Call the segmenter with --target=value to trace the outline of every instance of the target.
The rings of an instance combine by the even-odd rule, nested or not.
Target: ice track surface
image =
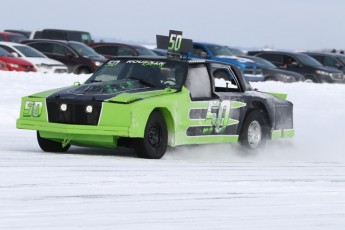
[[[52,75],[4,72],[0,72],[1,117],[0,150],[0,229],[33,229],[37,230],[62,229],[134,229],[196,229],[251,229],[255,230],[316,229],[345,230],[345,153],[344,149],[345,85],[293,83],[287,84],[276,82],[255,83],[251,84],[262,91],[288,93],[288,99],[294,103],[294,120],[296,135],[294,139],[287,141],[269,142],[265,150],[256,154],[244,155],[238,150],[237,145],[203,145],[187,147],[170,148],[162,160],[149,160],[136,158],[134,152],[126,149],[112,150],[72,147],[67,154],[46,153],[42,152],[36,142],[35,131],[15,130],[15,121],[19,114],[20,97],[36,92],[65,86],[77,81],[84,81],[89,76],[63,75]]]

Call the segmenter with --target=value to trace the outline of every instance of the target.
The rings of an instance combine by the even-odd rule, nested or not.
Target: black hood
[[[82,101],[103,101],[114,97],[124,92],[129,93],[136,93],[140,92],[147,91],[157,90],[157,88],[148,87],[144,85],[142,85],[139,81],[135,80],[121,80],[114,82],[94,82],[92,83],[69,87],[54,93],[54,94],[50,95],[47,99],[75,100]]]

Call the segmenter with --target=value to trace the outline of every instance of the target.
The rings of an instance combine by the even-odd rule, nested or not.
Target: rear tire
[[[58,142],[43,138],[40,135],[38,130],[37,133],[37,140],[40,147],[44,152],[66,152],[70,147],[70,145],[69,144],[64,147],[62,147],[62,143]]]
[[[168,138],[168,132],[166,124],[164,119],[162,115],[157,111],[153,111],[149,117],[148,121],[145,128],[144,134],[144,138],[140,138],[136,139],[135,143],[134,148],[137,154],[141,158],[154,159],[158,159],[162,158],[165,153],[167,148]]]
[[[254,110],[249,113],[246,117],[240,133],[240,144],[246,148],[248,150],[254,150],[258,149],[265,144],[265,143],[268,138],[268,125],[266,119],[264,115],[261,111],[257,110]]]

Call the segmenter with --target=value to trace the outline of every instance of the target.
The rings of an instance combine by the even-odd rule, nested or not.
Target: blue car
[[[193,48],[192,52],[188,53],[188,56],[193,58],[206,59],[224,62],[232,64],[237,66],[241,69],[242,73],[247,80],[252,81],[264,81],[264,76],[260,67],[253,61],[248,59],[237,57],[226,47],[221,45],[206,43],[193,42]]]

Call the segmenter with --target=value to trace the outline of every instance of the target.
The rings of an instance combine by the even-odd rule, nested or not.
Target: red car
[[[7,32],[0,32],[0,41],[4,41],[20,43],[22,41],[27,39],[24,35],[15,33]]]
[[[5,50],[1,48],[0,49],[0,70],[2,70],[1,63],[1,62],[6,64],[5,65],[4,70],[9,69],[7,70],[14,71],[23,71],[27,72],[31,71],[32,72],[36,72],[36,70],[33,65],[29,62],[24,60],[23,59],[14,57],[14,56]]]

